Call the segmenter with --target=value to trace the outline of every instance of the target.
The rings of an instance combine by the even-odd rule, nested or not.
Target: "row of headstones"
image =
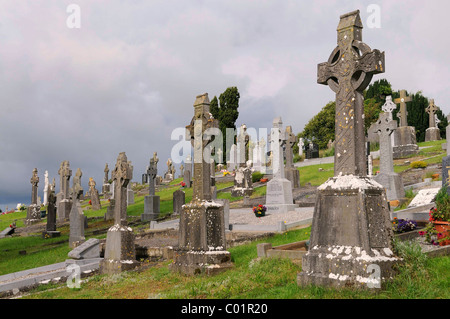
[[[406,103],[412,101],[411,97],[407,95],[405,90],[400,90],[400,97],[392,101],[392,96],[387,96],[385,104],[382,107],[382,111],[388,114],[389,119],[393,120],[392,112],[397,108],[397,104],[400,104],[400,111],[396,114],[400,118],[400,122],[391,135],[390,135],[394,159],[401,158],[414,154],[417,154],[419,150],[416,141],[415,128],[408,125],[407,118],[407,110]],[[438,129],[439,120],[436,113],[439,109],[439,107],[435,105],[434,99],[430,99],[429,104],[425,111],[429,114],[429,128],[426,128],[425,141],[430,141],[441,140],[439,127]],[[377,142],[379,137],[375,128],[376,122],[368,130],[368,140],[372,142]]]

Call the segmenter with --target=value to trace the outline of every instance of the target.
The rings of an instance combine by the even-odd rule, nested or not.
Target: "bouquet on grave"
[[[255,206],[253,208],[253,213],[254,213],[256,217],[260,217],[265,216],[265,213],[267,209],[266,207],[260,204],[261,205]]]

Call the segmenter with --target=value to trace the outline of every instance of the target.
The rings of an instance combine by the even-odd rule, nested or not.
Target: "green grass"
[[[301,186],[305,186],[306,183],[311,183],[312,186],[318,186],[325,182],[329,178],[334,176],[334,163],[329,163],[327,164],[322,164],[307,166],[300,167],[298,168],[300,175],[300,182]],[[319,167],[323,169],[323,171],[319,171]]]
[[[338,289],[319,287],[299,287],[296,282],[297,275],[301,270],[301,265],[286,258],[256,258],[256,244],[269,241],[274,246],[307,239],[310,231],[310,227],[302,229],[294,230],[265,239],[230,248],[234,268],[214,276],[199,275],[191,277],[170,272],[168,267],[171,261],[160,262],[145,270],[138,272],[128,272],[113,276],[97,275],[90,277],[89,281],[82,283],[80,289],[71,289],[62,284],[59,289],[44,288],[24,298],[54,299],[59,298],[67,299],[140,298],[185,299],[203,298],[214,299],[366,299],[450,299],[450,257],[427,258],[415,245],[404,243],[396,244],[399,252],[405,262],[399,269],[399,274],[380,291],[371,290],[363,291],[346,288]]]

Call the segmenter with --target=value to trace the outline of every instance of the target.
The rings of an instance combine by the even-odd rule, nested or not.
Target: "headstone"
[[[149,183],[149,195],[144,197],[144,212],[141,216],[141,221],[151,221],[157,219],[160,213],[160,197],[155,194],[155,180],[157,176],[157,164],[159,160],[155,151],[150,161],[149,170],[148,168],[147,172]]]
[[[72,205],[72,200],[70,199],[69,188],[69,183],[72,172],[69,161],[63,161],[58,172],[60,176],[60,191],[57,195],[57,219],[60,221],[68,221]]]
[[[118,273],[122,271],[131,269],[136,267],[139,263],[136,259],[135,243],[134,242],[135,236],[132,230],[128,225],[127,220],[127,186],[132,178],[132,170],[126,156],[125,152],[121,152],[118,157],[115,168],[112,172],[112,176],[115,186],[114,225],[109,228],[107,234],[104,258],[100,263],[100,272],[110,274]]]
[[[79,189],[82,187],[73,181],[72,198],[73,202],[69,216],[70,224],[69,247],[74,248],[81,244],[81,243],[85,241],[84,231],[85,227],[85,216],[81,207],[80,198],[82,194],[82,190]]]
[[[437,126],[435,113],[440,109],[436,106],[434,102],[434,99],[430,99],[429,104],[429,105],[426,109],[426,111],[429,115],[429,128],[426,129],[425,136],[425,141],[434,141],[439,140],[441,139],[440,134],[440,130]]]
[[[233,189],[231,191],[231,196],[235,197],[246,196],[251,196],[253,192],[252,176],[252,172],[251,161],[248,161],[246,166],[242,166],[238,168],[235,172],[234,185]]]
[[[57,224],[56,219],[56,204],[55,185],[55,181],[53,178],[53,183],[49,185],[48,186],[48,195],[47,218],[47,222],[46,229],[42,234],[43,239],[48,238],[59,237],[60,235],[60,231],[57,231],[56,228]]]
[[[416,142],[416,137],[415,128],[411,126],[408,126],[407,117],[407,103],[412,101],[411,97],[407,95],[405,90],[400,90],[400,97],[394,100],[395,104],[400,104],[400,111],[396,114],[400,119],[400,124],[398,128],[394,131],[394,138],[393,157],[394,159],[403,158],[408,156],[417,154],[420,151]]]
[[[300,187],[300,181],[299,170],[294,166],[293,157],[293,148],[297,141],[297,136],[293,132],[291,126],[287,126],[285,134],[286,138],[285,146],[286,162],[285,169],[284,167],[285,172],[285,176],[291,183],[293,189]]]
[[[304,142],[303,138],[299,138],[299,141],[297,145],[298,145],[299,149],[299,156],[302,156],[303,154]]]
[[[211,200],[210,183],[210,160],[204,152],[209,140],[202,138],[208,129],[218,127],[218,121],[214,119],[209,111],[210,102],[207,93],[197,96],[194,106],[194,116],[189,126],[187,126],[187,136],[193,145],[194,155],[193,197],[191,202],[182,206],[179,228],[179,246],[174,249],[175,260],[170,266],[170,270],[190,275],[201,273],[212,274],[228,269],[232,267],[230,254],[226,249],[226,242],[224,222],[224,209],[222,204]],[[206,149],[206,154],[211,154],[211,149]]]
[[[182,207],[185,203],[185,192],[181,190],[175,190],[177,191],[173,192],[173,210],[174,214],[181,214],[182,208]]]
[[[96,258],[100,258],[100,240],[96,238],[91,238],[72,250],[68,253],[68,257],[78,260]]]
[[[371,50],[369,46],[362,42],[362,24],[358,10],[341,16],[337,30],[338,34],[338,45],[331,54],[328,62],[318,64],[318,83],[328,85],[336,94],[335,157],[335,167],[334,176],[318,187],[311,231],[309,249],[302,259],[302,272],[298,274],[297,281],[300,286],[311,285],[341,287],[380,288],[383,281],[395,275],[394,266],[399,260],[394,254],[391,242],[393,234],[389,218],[389,210],[384,188],[367,175],[363,113],[364,115],[363,92],[374,74],[384,72],[384,54],[377,50]],[[372,275],[375,269],[376,275]]]
[[[127,186],[127,206],[135,203],[134,196],[134,192],[131,188],[131,182],[129,182]],[[131,161],[129,161],[129,166],[131,170],[131,175],[133,172],[133,166],[131,165]]]
[[[238,167],[245,167],[248,157],[248,151],[247,151],[250,139],[249,140],[249,136],[247,132],[247,128],[245,124],[242,124],[238,135],[237,138],[237,161]]]
[[[446,133],[447,149],[446,147],[447,156],[444,157],[442,161],[442,187],[446,187],[447,191],[450,197],[450,115],[447,117],[449,125],[446,128]]]
[[[40,205],[38,205],[38,188],[39,178],[37,174],[37,168],[35,168],[32,173],[32,177],[30,180],[30,182],[32,186],[31,199],[31,203],[27,208],[27,216],[24,222],[26,226],[38,222],[41,220]]]
[[[164,176],[164,182],[168,182],[166,183],[173,181],[174,177],[173,172],[174,171],[173,164],[172,160],[169,158],[166,163],[168,168],[168,169]]]
[[[80,168],[78,168],[75,175],[73,179],[73,182],[74,188],[76,184],[77,191],[81,193],[81,195],[79,195],[80,200],[82,200],[84,199],[83,194],[83,189],[81,185],[81,182],[82,172]]]
[[[232,144],[230,148],[230,158],[227,164],[227,170],[230,172],[234,171],[236,169],[237,165],[237,148],[236,144]]]
[[[405,192],[401,176],[394,172],[393,158],[391,140],[391,135],[397,127],[396,121],[390,119],[389,113],[380,113],[379,118],[375,123],[375,131],[379,134],[380,152],[380,173],[374,177],[374,180],[381,184],[386,190],[386,196],[388,201],[395,200],[399,200],[405,197]]]
[[[104,174],[105,174],[103,179],[102,192],[103,195],[106,200],[111,198],[111,186],[109,182],[109,168],[107,163],[106,162],[104,170]]]
[[[392,95],[391,97],[390,95],[386,97],[386,100],[382,107],[382,111],[389,114],[388,115],[390,120],[393,120],[393,112],[397,107],[397,106],[392,100]],[[375,126],[376,122],[372,124],[368,130],[368,141],[376,143],[379,142],[379,136],[374,127]],[[391,143],[393,147],[394,145],[394,134],[391,134]]]
[[[48,203],[48,188],[49,184],[48,175],[48,171],[46,170],[44,174],[44,191],[43,204],[45,207]]]
[[[0,232],[0,238],[3,238],[7,236],[12,236],[10,235],[14,234],[16,226],[15,223],[14,223],[5,228],[4,230]]]
[[[113,220],[114,218],[115,203],[115,199],[114,198],[110,198],[112,199],[109,199],[109,207],[108,205],[107,210],[104,216],[104,221],[106,221]]]
[[[313,142],[308,143],[306,149],[305,159],[310,159],[319,158],[319,145]]]
[[[182,163],[180,166],[180,174],[179,178],[184,178],[184,166]]]
[[[408,206],[408,208],[421,206],[425,205],[430,204],[435,201],[436,196],[440,189],[441,188],[428,188],[430,189],[425,189],[419,190]]]
[[[89,192],[90,196],[91,206],[93,210],[97,210],[101,209],[101,204],[99,194],[97,189],[95,188],[96,184],[96,183],[92,177],[90,177],[89,180]]]
[[[272,166],[273,178],[267,183],[266,200],[267,214],[284,213],[294,210],[298,206],[294,204],[292,192],[292,185],[290,181],[285,178],[285,174],[283,152],[282,148],[286,141],[286,137],[283,130],[281,117],[278,117],[273,120],[273,127],[271,130],[271,136],[270,140],[273,157]]]

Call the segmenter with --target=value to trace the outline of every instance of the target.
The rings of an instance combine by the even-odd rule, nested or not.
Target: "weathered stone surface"
[[[99,258],[100,256],[100,243],[99,239],[95,238],[91,238],[72,250],[68,253],[68,257],[79,260],[80,259]]]
[[[173,212],[177,214],[180,214],[182,210],[182,207],[185,203],[185,192],[181,190],[176,190],[173,194]]]
[[[144,197],[144,212],[141,216],[141,220],[145,221],[149,221],[157,219],[160,213],[160,197],[155,195],[155,180],[157,176],[157,164],[159,160],[157,156],[157,152],[154,152],[153,156],[150,160],[150,164],[148,169],[146,173],[148,177],[149,183],[149,195]]]
[[[443,158],[442,163],[442,187],[446,187],[447,188],[447,192],[449,195],[450,197],[450,186],[449,188],[450,182],[450,156],[447,156]]]
[[[207,94],[198,95],[194,104],[194,116],[190,124],[187,128],[194,148],[193,197],[191,202],[182,206],[179,228],[179,246],[174,249],[174,261],[170,266],[170,270],[190,275],[201,273],[212,274],[228,269],[232,266],[230,254],[226,249],[224,207],[221,203],[211,200],[211,163],[210,158],[204,158],[205,151],[208,141],[203,138],[205,131],[211,127],[217,127],[218,123],[209,112],[209,99]]]
[[[32,177],[30,181],[32,185],[31,199],[31,203],[27,208],[27,216],[24,222],[26,226],[27,225],[30,225],[34,223],[39,222],[41,219],[40,209],[40,205],[38,205],[38,188],[39,178],[37,174],[38,173],[37,168],[35,168],[32,173]]]
[[[293,132],[291,126],[287,126],[285,134],[286,139],[285,146],[286,162],[284,170],[285,170],[285,176],[291,183],[293,189],[300,187],[300,181],[299,170],[294,166],[293,157],[293,147],[297,142],[298,138]]]
[[[96,184],[92,177],[90,178],[89,179],[89,192],[90,196],[91,206],[93,210],[97,210],[101,209],[101,204],[99,194],[97,189],[95,188]]]
[[[370,82],[373,74],[384,72],[384,52],[373,50],[362,42],[362,24],[358,10],[341,16],[338,28],[338,45],[330,56],[329,61],[318,65],[318,83],[329,85],[336,95],[335,176],[318,187],[310,240],[309,251],[302,257],[302,272],[298,274],[297,281],[299,285],[304,286],[308,284],[338,287],[351,286],[361,288],[380,288],[383,282],[395,275],[394,266],[399,260],[393,253],[391,240],[393,236],[389,218],[389,210],[384,188],[367,175],[363,114],[363,91]]]
[[[124,152],[121,152],[117,159],[116,165],[112,173],[112,177],[115,187],[114,194],[115,198],[114,211],[114,225],[108,229],[106,241],[105,252],[104,258],[100,263],[100,272],[109,274],[116,273],[136,267],[140,263],[136,260],[136,256],[134,240],[135,236],[131,228],[127,226],[127,186],[132,178],[132,168]]]

